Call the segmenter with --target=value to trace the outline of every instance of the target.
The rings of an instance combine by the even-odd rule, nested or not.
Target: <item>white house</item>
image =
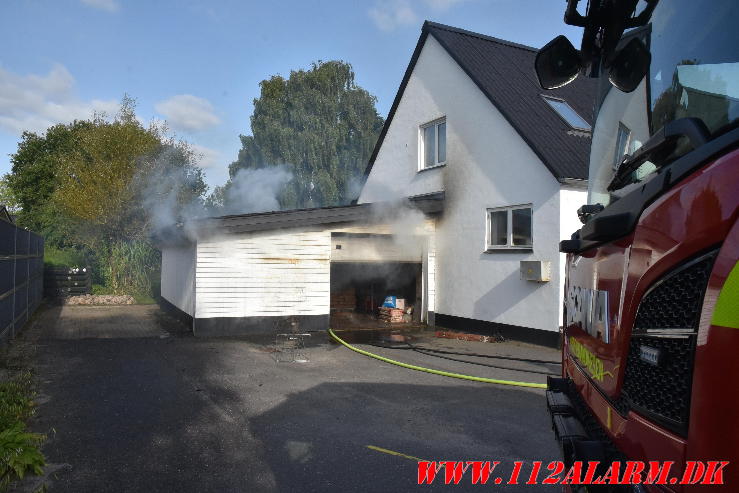
[[[308,330],[328,327],[330,313],[348,298],[357,310],[368,309],[384,294],[400,294],[415,306],[415,319],[450,328],[487,333],[499,332],[506,337],[554,345],[561,325],[564,258],[558,251],[558,242],[579,228],[576,209],[585,202],[591,118],[596,86],[582,77],[566,87],[548,92],[539,88],[533,69],[535,49],[439,24],[426,22],[366,171],[366,183],[356,204],[340,207],[233,216],[209,220],[209,234],[187,245],[163,245],[162,296],[193,320],[195,334],[234,334],[276,328],[295,321]]]

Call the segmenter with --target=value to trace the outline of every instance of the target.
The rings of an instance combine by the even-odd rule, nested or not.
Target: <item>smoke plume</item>
[[[223,214],[245,214],[281,210],[278,198],[279,193],[293,177],[287,166],[282,165],[253,169],[242,169],[237,172],[225,194],[223,208]]]
[[[144,168],[134,179],[134,187],[141,191],[141,201],[148,214],[150,232],[155,238],[166,239],[173,235],[184,236],[191,240],[211,232],[204,218],[232,214],[245,214],[281,210],[278,198],[280,192],[293,176],[287,166],[274,166],[256,169],[242,169],[234,176],[218,202],[207,205],[200,194],[195,193],[198,179],[197,171],[182,165],[183,160],[191,159],[188,148],[169,146],[148,162]]]

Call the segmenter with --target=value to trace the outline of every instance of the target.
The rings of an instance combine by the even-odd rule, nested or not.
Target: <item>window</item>
[[[421,170],[442,165],[446,163],[446,119],[441,119],[421,126],[421,149],[420,156],[421,156],[419,168]]]
[[[572,128],[585,131],[591,131],[591,126],[564,100],[546,96],[542,96],[547,103],[556,111],[558,115],[568,123]]]
[[[530,249],[532,246],[532,209],[530,205],[523,205],[491,209],[487,209],[487,249],[504,249],[511,248],[515,249],[520,248]]]
[[[627,153],[628,151],[631,134],[630,129],[621,123],[619,123],[615,151],[614,161],[613,165],[614,169],[617,169],[621,162],[623,158]]]

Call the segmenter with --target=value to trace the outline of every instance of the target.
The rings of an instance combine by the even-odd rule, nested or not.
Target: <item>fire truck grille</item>
[[[678,432],[686,427],[689,408],[693,360],[694,336],[679,338],[635,337],[631,339],[624,384],[624,394],[631,407],[656,418],[669,428]],[[658,367],[642,360],[640,356],[643,347],[658,351],[662,361]]]
[[[630,343],[625,372],[622,397],[630,407],[674,432],[683,434],[687,432],[696,337],[703,299],[715,256],[715,251],[688,262],[669,274],[648,291],[640,303]]]
[[[676,328],[681,329],[697,329],[704,294],[715,256],[713,252],[692,262],[660,282],[643,298],[638,310],[635,325],[635,330]]]

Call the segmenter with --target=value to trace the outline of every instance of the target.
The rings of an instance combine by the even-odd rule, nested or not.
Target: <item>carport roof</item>
[[[400,202],[392,202],[357,204],[341,206],[234,215],[203,219],[203,227],[214,227],[219,231],[224,231],[228,233],[236,233],[300,227],[349,222],[378,220],[395,215],[404,208],[409,208],[420,211],[426,214],[434,214],[442,212],[444,200],[444,191],[411,197]]]
[[[406,209],[416,210],[429,215],[437,214],[443,212],[444,191],[420,195],[394,202],[368,203],[329,207],[232,215],[199,219],[195,227],[206,235],[210,233],[237,233],[308,227],[313,226],[348,222],[393,220]],[[180,245],[190,243],[182,228],[171,227],[168,231],[162,232],[153,240],[159,247]]]

